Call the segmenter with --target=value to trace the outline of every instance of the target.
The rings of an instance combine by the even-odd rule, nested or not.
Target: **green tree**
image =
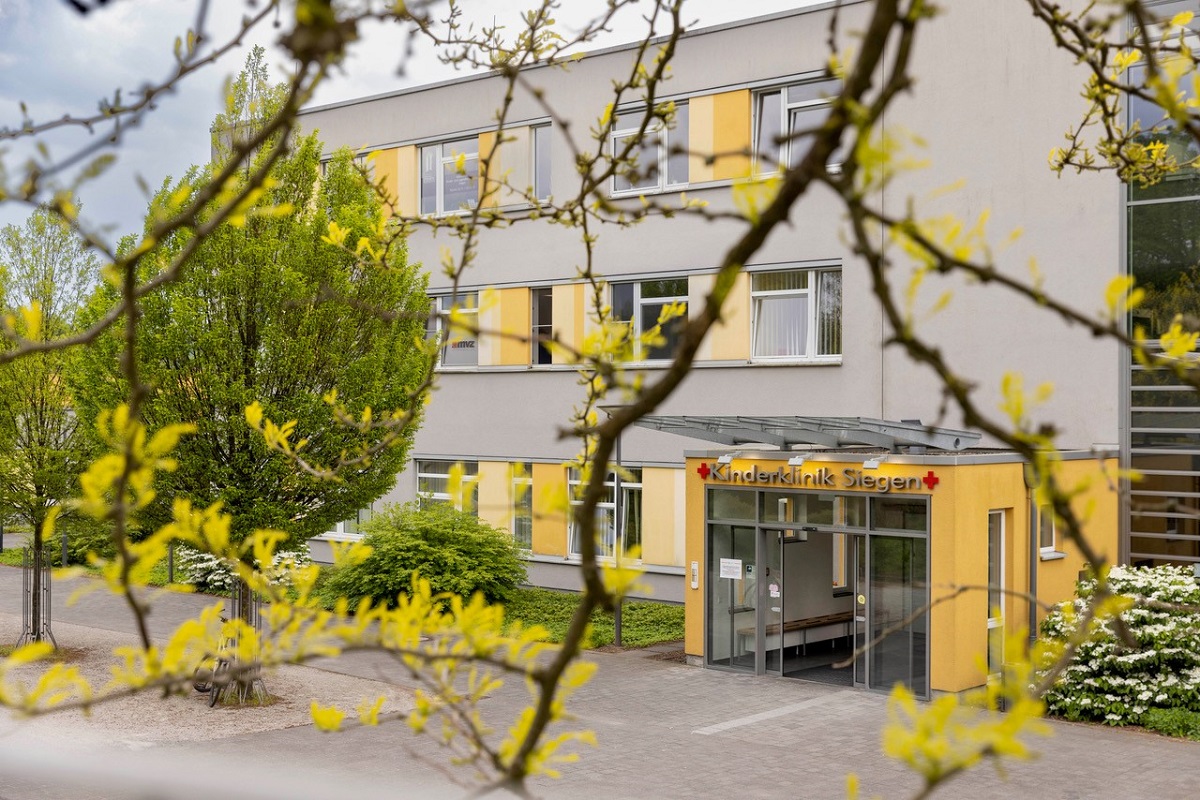
[[[291,152],[270,167],[267,190],[245,209],[243,224],[223,226],[200,242],[192,231],[180,231],[163,241],[154,259],[144,262],[144,280],[189,247],[197,248],[184,273],[143,304],[137,342],[137,371],[149,388],[141,408],[151,431],[178,423],[196,423],[196,434],[184,437],[175,453],[177,468],[158,477],[160,500],[146,509],[139,521],[150,529],[170,520],[172,498],[184,497],[201,506],[218,501],[234,516],[233,539],[239,541],[256,528],[285,531],[293,544],[323,532],[387,492],[405,461],[414,425],[381,447],[384,431],[367,443],[371,450],[333,479],[315,465],[335,461],[360,443],[352,426],[334,424],[332,413],[360,421],[365,408],[405,409],[413,390],[423,382],[427,363],[421,344],[426,312],[423,277],[406,262],[403,246],[382,244],[383,218],[378,197],[346,152],[322,164],[320,141],[310,135],[290,144]],[[229,131],[245,132],[279,107],[281,91],[267,85],[261,49],[255,50],[234,87],[232,109],[214,123],[215,163],[191,170],[181,183],[165,185],[150,205],[150,221],[172,203],[188,202],[229,154]],[[130,382],[116,371],[122,343],[114,333],[85,354],[76,384],[84,414],[91,420],[126,397]],[[247,421],[246,408],[257,402],[270,419],[293,421],[310,436],[303,450],[311,469],[298,472],[288,458],[271,451]],[[333,225],[381,254],[380,264],[367,268],[350,252],[340,251],[322,240]],[[106,283],[92,304],[92,320],[109,312],[118,301],[118,290]]]
[[[51,348],[0,366],[0,502],[8,516],[31,530],[36,564],[46,555],[46,541],[53,528],[52,513],[63,519],[73,515],[67,501],[78,493],[77,480],[92,454],[68,389],[68,379],[77,360],[77,351]],[[73,333],[99,261],[63,218],[44,208],[38,208],[20,226],[8,225],[0,232],[0,281],[7,324],[18,340],[43,344],[62,339]],[[25,633],[40,642],[44,632],[40,569],[33,570],[31,627]]]

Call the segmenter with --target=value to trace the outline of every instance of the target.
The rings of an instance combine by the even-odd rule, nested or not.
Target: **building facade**
[[[938,598],[939,587],[995,582],[1054,601],[1068,596],[1083,562],[1033,503],[1022,465],[1011,453],[904,438],[913,419],[976,438],[944,406],[939,383],[891,347],[866,274],[847,245],[841,207],[816,186],[746,267],[691,375],[661,411],[662,419],[625,434],[598,528],[602,555],[636,546],[655,597],[688,604],[688,654],[712,667],[784,673],[812,648],[835,649]],[[881,133],[930,167],[905,172],[878,195],[880,208],[897,212],[914,197],[929,218],[952,212],[971,221],[988,212],[990,239],[1022,231],[997,258],[1000,267],[1024,278],[1034,258],[1046,292],[1079,309],[1097,308],[1105,288],[1130,260],[1139,275],[1151,224],[1199,202],[1191,177],[1148,195],[1127,192],[1111,175],[1057,176],[1046,168],[1045,153],[1060,142],[1086,75],[1051,47],[1041,24],[1011,4],[962,0],[925,28],[912,71],[919,83],[889,110]],[[716,213],[716,221],[682,214],[600,231],[593,257],[614,315],[638,333],[653,326],[667,305],[699,306],[740,224],[719,215],[734,208],[734,183],[766,165],[792,159],[780,135],[819,123],[838,84],[825,74],[831,3],[686,33],[661,98],[676,104],[675,123],[639,152],[644,175],[613,178],[608,193],[617,205],[686,193]],[[1080,506],[1089,513],[1089,533],[1105,556],[1151,562],[1167,557],[1200,562],[1194,509],[1200,501],[1200,427],[1195,392],[1132,371],[1117,348],[991,286],[931,277],[953,300],[919,325],[975,385],[983,408],[999,408],[1005,374],[1020,373],[1027,387],[1050,383],[1055,391],[1035,415],[1056,425],[1068,472],[1096,478]],[[453,465],[462,465],[478,515],[510,532],[527,551],[531,583],[578,589],[578,543],[569,513],[542,513],[539,498],[568,495],[578,476],[565,466],[579,445],[558,435],[580,397],[576,372],[555,351],[511,337],[486,334],[445,338],[437,390],[416,440],[412,465],[383,502],[450,498]],[[333,149],[375,151],[374,168],[403,216],[450,215],[480,199],[479,153],[492,149],[502,79],[480,75],[307,110],[300,119]],[[408,240],[409,258],[429,266],[432,307],[475,315],[481,331],[553,336],[575,346],[595,331],[577,231],[541,220],[524,196],[502,192],[491,201],[514,225],[480,232],[479,258],[456,292],[435,268],[454,239],[419,226]],[[605,112],[613,76],[630,72],[635,48],[617,47],[588,54],[567,69],[533,68],[515,95],[497,161],[509,183],[540,199],[566,195],[578,178],[567,135],[582,135]],[[982,593],[927,611],[906,628],[907,644],[852,669],[854,684],[881,686],[901,674],[922,695],[976,686],[985,676],[977,661],[1003,628],[1030,623],[1029,604]],[[1159,486],[1135,494],[1131,517],[1110,487],[1119,457],[1161,472]],[[674,343],[669,325],[662,344],[631,355],[649,378],[663,370]],[[619,148],[645,111],[633,102],[614,109],[620,121],[607,147]],[[862,2],[842,2],[840,27],[849,42],[870,9]],[[1153,510],[1135,504],[1165,493],[1183,496],[1186,509]],[[1161,253],[1176,275],[1196,264],[1192,252]],[[711,426],[669,423],[701,417],[717,420]],[[758,421],[748,435],[735,421]]]

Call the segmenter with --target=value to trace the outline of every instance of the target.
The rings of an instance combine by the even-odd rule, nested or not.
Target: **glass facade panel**
[[[754,491],[719,489],[709,489],[708,500],[708,513],[710,519],[719,520],[743,520],[754,521],[756,517],[756,495]]]
[[[884,529],[923,532],[928,531],[928,505],[925,499],[917,499],[893,497],[871,497],[871,528],[876,529]]]

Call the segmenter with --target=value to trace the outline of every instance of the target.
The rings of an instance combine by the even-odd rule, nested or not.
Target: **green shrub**
[[[1165,709],[1155,708],[1150,710],[1143,716],[1142,724],[1148,729],[1170,736],[1200,740],[1200,713],[1180,708]]]
[[[1112,620],[1108,620],[1078,649],[1073,660],[1045,698],[1049,712],[1069,719],[1098,721],[1113,725],[1138,724],[1154,709],[1183,709],[1200,713],[1200,618],[1196,614],[1167,607],[1148,608],[1141,603],[1121,614],[1136,645],[1128,649],[1114,634]],[[1113,593],[1180,607],[1200,605],[1200,587],[1190,569],[1179,567],[1136,568],[1117,566],[1110,571],[1109,580]],[[1065,640],[1070,634],[1069,620],[1057,609],[1042,624],[1042,634],[1051,639]],[[1096,587],[1092,580],[1080,582],[1075,603],[1077,615]]]
[[[483,522],[471,513],[460,512],[445,504],[433,504],[423,508],[409,505],[393,506],[375,515],[364,526],[365,542],[373,548],[372,554],[361,563],[334,569],[321,589],[321,597],[328,602],[343,596],[354,602],[364,597],[394,605],[399,594],[409,592],[414,571],[430,582],[434,593],[450,593],[466,598],[478,591],[490,602],[505,601],[514,588],[525,579],[525,569],[510,535]]]

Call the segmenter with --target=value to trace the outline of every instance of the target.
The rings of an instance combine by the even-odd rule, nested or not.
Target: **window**
[[[418,502],[422,507],[435,503],[451,504],[461,510],[474,511],[478,505],[478,462],[470,461],[459,462],[448,460],[418,460],[416,464],[417,470],[417,480]]]
[[[1039,532],[1039,547],[1042,552],[1052,553],[1056,551],[1055,515],[1051,504],[1039,506],[1038,528]]]
[[[988,639],[987,662],[989,675],[998,675],[1003,671],[1004,647],[1003,609],[1005,584],[1004,577],[1005,566],[1004,561],[1004,515],[1002,511],[990,511],[988,517]]]
[[[548,124],[532,128],[533,156],[533,185],[535,196],[538,200],[547,200],[551,193],[551,161],[550,157],[551,145],[551,128]]]
[[[552,317],[552,289],[548,287],[532,289],[531,294],[532,298],[531,331],[532,343],[531,363],[535,365],[544,365],[553,363],[552,354],[547,344],[553,334]]]
[[[478,138],[472,138],[420,147],[420,213],[425,214],[444,214],[474,207],[478,201],[479,189]]]
[[[471,292],[452,296],[448,295],[431,298],[431,307],[427,325],[426,336],[430,339],[437,338],[441,343],[440,366],[445,367],[477,366],[478,362],[478,335],[476,330],[478,315],[478,293]],[[461,325],[449,326],[447,316],[453,311]]]
[[[614,557],[617,540],[620,535],[622,552],[627,552],[634,548],[640,548],[642,543],[641,522],[642,493],[641,468],[624,468],[625,476],[620,479],[620,507],[618,512],[617,495],[617,476],[612,471],[607,475],[605,483],[605,494],[596,509],[597,556]],[[569,494],[571,498],[572,514],[569,533],[568,552],[573,556],[580,556],[580,532],[573,513],[581,502],[579,498],[582,488],[578,468],[571,467],[568,474]],[[616,523],[619,517],[621,523],[618,530]]]
[[[358,536],[362,534],[361,526],[369,520],[374,512],[369,508],[365,508],[357,511],[355,517],[336,523],[332,529],[326,533],[338,535],[347,535]]]
[[[788,360],[811,359],[841,355],[841,319],[842,297],[840,269],[811,269],[752,273],[752,357],[763,360]]]
[[[686,320],[688,282],[686,278],[676,278],[630,283],[617,283],[612,285],[612,314],[614,322],[623,322],[629,325],[631,336],[634,340],[634,358],[640,360],[658,360],[671,358],[677,346],[680,332]],[[660,340],[643,348],[638,342],[641,337],[659,326],[662,313],[665,309],[682,303],[684,313],[665,322],[659,330]]]
[[[812,133],[796,135],[803,131],[812,131],[821,126],[828,115],[831,99],[841,92],[841,82],[837,78],[803,83],[763,92],[756,96],[754,120],[756,163],[758,172],[768,173],[794,166],[799,162],[812,140]],[[830,161],[831,166],[840,163],[843,157],[836,152]]]
[[[687,185],[688,179],[688,106],[684,103],[677,103],[673,124],[669,129],[656,120],[646,127],[644,138],[631,149],[628,155],[637,165],[626,164],[618,170],[613,180],[614,194],[664,191],[670,187]],[[618,120],[612,136],[612,153],[619,156],[639,132],[641,117],[632,117],[630,125],[622,127]]]
[[[532,480],[532,464],[528,462],[519,462],[512,465],[512,485],[513,511],[511,530],[514,541],[518,547],[527,550],[532,549],[533,503]]]

